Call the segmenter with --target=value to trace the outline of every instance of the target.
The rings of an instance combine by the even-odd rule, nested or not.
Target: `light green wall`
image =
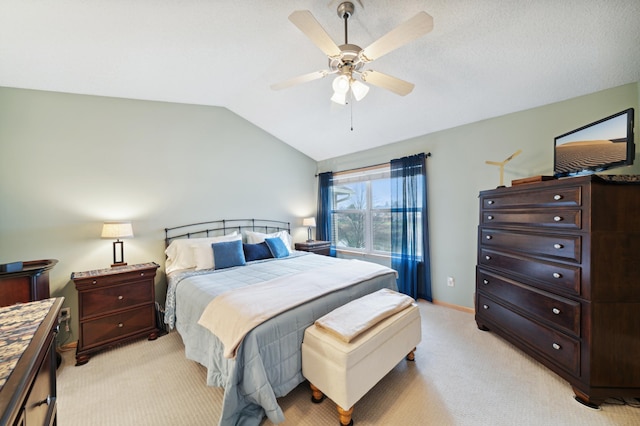
[[[504,182],[509,187],[511,180],[538,175],[551,175],[553,171],[553,141],[556,136],[627,108],[634,107],[638,117],[639,84],[635,83],[564,101],[454,128],[366,151],[319,162],[318,172],[337,171],[386,162],[391,159],[422,152],[431,152],[432,156],[427,161],[428,174],[430,235],[433,291],[434,298],[447,303],[472,308],[474,295],[478,212],[478,191],[496,187],[499,183],[499,167],[485,164],[485,160],[501,162],[519,149],[523,152],[506,165]],[[616,169],[614,173],[640,174],[640,152],[637,152],[634,166]],[[447,276],[455,277],[455,287],[447,287]],[[636,125],[636,147],[639,132]]]
[[[66,297],[65,306],[71,306],[73,318],[77,320],[77,295],[70,277],[71,272],[108,267],[112,260],[112,241],[99,239],[103,220],[132,219],[135,238],[125,240],[125,259],[129,264],[153,261],[164,265],[164,228],[199,221],[240,218],[278,219],[291,221],[294,241],[306,240],[306,228],[301,227],[301,218],[315,214],[316,193],[315,178],[316,162],[224,108],[142,101],[4,88],[0,88],[0,262],[54,258],[60,261],[50,274],[51,295]],[[164,278],[161,274],[157,281],[157,299],[163,302],[165,293]]]

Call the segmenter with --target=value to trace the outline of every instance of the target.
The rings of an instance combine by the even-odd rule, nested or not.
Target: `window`
[[[332,225],[333,232],[332,243],[339,249],[354,251],[373,254],[390,255],[391,249],[391,221],[390,172],[389,165],[375,167],[340,173],[333,176],[332,194],[333,198]]]

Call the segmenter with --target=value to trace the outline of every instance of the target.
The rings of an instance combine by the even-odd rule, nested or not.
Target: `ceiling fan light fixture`
[[[368,86],[361,82],[357,80],[352,80],[351,83],[351,89],[355,99],[359,101],[364,98],[367,94],[370,88]]]
[[[333,89],[336,94],[343,94],[343,95],[347,93],[350,87],[350,85],[349,78],[345,75],[341,75],[337,77],[333,81],[332,85]]]
[[[331,97],[331,101],[341,105],[346,105],[346,93],[344,93],[334,92],[333,96]]]

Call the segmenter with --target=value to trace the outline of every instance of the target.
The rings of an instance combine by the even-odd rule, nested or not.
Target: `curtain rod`
[[[363,167],[359,167],[355,168],[342,170],[343,171],[334,172],[334,174],[336,174],[348,172],[356,170],[363,170],[370,169],[378,167],[389,164],[391,162],[389,161],[390,162],[381,163],[373,165]],[[424,154],[426,158],[430,157],[433,155],[429,152],[428,152]],[[316,172],[315,177],[318,177],[318,174]]]

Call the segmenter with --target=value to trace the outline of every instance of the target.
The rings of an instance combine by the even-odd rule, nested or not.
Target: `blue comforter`
[[[292,275],[292,285],[296,285],[294,274],[345,260],[294,251],[290,257],[251,262],[244,266],[215,271],[206,271],[173,273],[169,277],[165,322],[176,327],[183,339],[186,357],[207,367],[207,385],[225,388],[220,425],[258,425],[265,415],[274,423],[284,422],[284,415],[275,398],[286,395],[304,380],[301,370],[301,347],[304,331],[318,318],[350,301],[383,288],[396,289],[395,272],[389,268],[389,273],[334,292],[287,311],[263,323],[248,333],[238,350],[236,359],[223,358],[223,346],[215,335],[196,323],[209,301],[222,292],[287,275]]]

